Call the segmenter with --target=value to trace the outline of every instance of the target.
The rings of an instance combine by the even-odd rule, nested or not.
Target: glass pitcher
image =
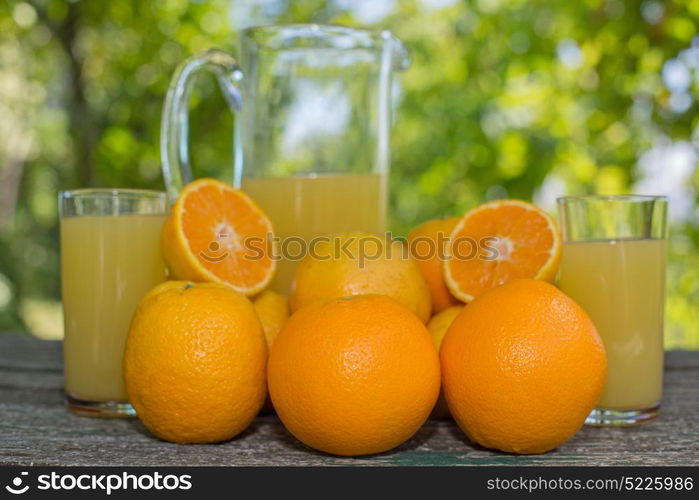
[[[216,77],[228,104],[235,113],[233,183],[253,198],[269,216],[273,224],[281,256],[272,289],[288,294],[296,263],[303,255],[307,242],[317,236],[348,231],[381,232],[386,231],[387,186],[392,79],[393,70],[406,68],[409,61],[404,45],[387,31],[378,32],[328,25],[299,24],[255,27],[240,32],[240,63],[222,50],[212,50],[188,59],[176,71],[166,97],[161,128],[161,152],[164,177],[169,197],[173,199],[184,185],[192,180],[187,141],[189,95],[193,76],[202,70],[212,72]]]

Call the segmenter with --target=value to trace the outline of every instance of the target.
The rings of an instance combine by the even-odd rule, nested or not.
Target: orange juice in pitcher
[[[209,51],[185,61],[174,75],[163,112],[161,143],[163,173],[171,200],[193,178],[185,138],[187,126],[187,97],[192,75],[202,70],[213,71],[230,106],[236,112],[234,168],[229,180],[249,194],[269,216],[281,244],[277,247],[290,252],[298,246],[283,243],[285,239],[300,238],[304,241],[319,235],[351,231],[385,232],[392,84],[394,71],[407,67],[408,59],[403,44],[388,32],[311,24],[265,26],[246,29],[240,35],[240,61],[219,50]],[[272,288],[287,294],[298,255],[288,258],[282,255]]]
[[[276,274],[271,287],[281,293],[288,293],[298,259],[305,253],[303,243],[293,238],[299,238],[306,242],[317,236],[333,233],[357,231],[379,233],[386,231],[385,214],[386,210],[385,177],[379,174],[330,174],[287,177],[247,178],[242,180],[242,189],[255,199],[273,222],[275,234],[280,240],[279,250],[283,259],[278,262]]]

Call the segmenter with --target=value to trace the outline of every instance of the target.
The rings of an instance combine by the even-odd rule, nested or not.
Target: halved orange
[[[171,278],[182,280],[215,282],[224,284],[245,295],[254,295],[270,283],[276,268],[276,262],[273,258],[273,228],[268,218],[251,198],[241,191],[221,181],[204,178],[190,183],[180,193],[164,226],[161,240],[164,258],[169,269]]]
[[[558,268],[561,252],[561,240],[554,221],[545,211],[528,202],[508,199],[489,202],[481,205],[466,213],[456,225],[450,236],[443,265],[445,283],[454,296],[465,302],[469,302],[485,291],[514,279],[530,278],[553,282]]]

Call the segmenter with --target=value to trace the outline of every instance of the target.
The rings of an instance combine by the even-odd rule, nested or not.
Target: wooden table
[[[634,428],[584,428],[558,449],[543,455],[517,456],[494,452],[472,445],[452,421],[428,421],[412,439],[397,449],[380,455],[353,459],[328,456],[309,449],[294,439],[274,416],[260,417],[240,436],[228,442],[212,445],[178,445],[160,441],[150,436],[137,419],[97,419],[73,415],[63,406],[61,342],[37,340],[27,335],[0,334],[0,464],[35,465],[106,465],[117,466],[138,465],[151,466],[174,465],[594,465],[699,465],[699,352],[668,352],[666,358],[665,392],[661,417],[657,421]]]

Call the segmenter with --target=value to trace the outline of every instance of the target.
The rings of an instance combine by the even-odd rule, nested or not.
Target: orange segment
[[[171,214],[163,229],[162,243],[164,256],[172,278],[184,280],[218,282],[226,285],[246,295],[252,295],[262,290],[272,279],[277,264],[273,257],[272,224],[253,200],[241,191],[215,179],[201,179],[191,183],[185,187],[174,204]]]
[[[498,200],[481,205],[466,213],[451,233],[445,256],[443,267],[445,282],[453,295],[465,302],[469,302],[485,291],[514,279],[529,278],[553,281],[560,261],[561,247],[560,237],[554,222],[548,214],[533,204],[518,200]]]

